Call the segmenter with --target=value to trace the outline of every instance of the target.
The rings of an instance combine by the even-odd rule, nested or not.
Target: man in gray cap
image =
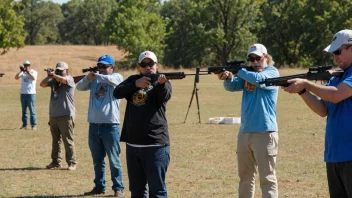
[[[68,170],[76,170],[76,160],[74,140],[74,118],[75,114],[74,95],[75,84],[72,76],[68,74],[68,64],[64,62],[57,63],[55,71],[47,71],[47,76],[40,84],[41,87],[51,87],[51,94],[49,108],[50,122],[50,128],[52,135],[52,151],[51,155],[52,161],[49,165],[46,166],[47,169],[61,169],[61,149],[60,145],[62,141],[63,141],[66,152],[66,161],[68,164]]]
[[[298,93],[309,107],[314,112],[322,117],[327,117],[324,158],[326,165],[330,197],[352,197],[352,137],[350,121],[352,116],[352,35],[352,30],[345,29],[340,31],[335,34],[330,45],[322,51],[332,53],[334,60],[344,72],[340,77],[332,77],[325,86],[313,83],[305,79],[293,79],[288,81],[291,85],[283,89],[287,92],[292,93]]]
[[[27,106],[30,112],[30,120],[31,126],[33,130],[36,130],[36,114],[35,109],[36,93],[36,89],[37,71],[31,69],[31,65],[29,61],[25,61],[21,67],[20,65],[20,72],[16,74],[15,78],[17,81],[20,77],[22,79],[21,84],[21,95],[22,117],[22,125],[20,129],[27,129],[28,121],[27,110]]]

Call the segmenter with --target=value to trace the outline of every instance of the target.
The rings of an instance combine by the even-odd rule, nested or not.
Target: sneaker
[[[68,170],[72,171],[76,170],[76,164],[71,163],[68,167]]]
[[[37,127],[35,126],[31,128],[33,129],[31,130],[37,130]]]
[[[61,164],[55,163],[53,162],[46,166],[47,169],[60,169],[61,168]]]
[[[122,190],[114,190],[114,197],[118,197],[123,198],[125,194],[124,194]]]
[[[23,126],[19,129],[27,130],[28,129],[27,126]]]
[[[84,195],[98,195],[105,194],[105,190],[98,190],[95,186],[92,191],[88,192],[85,192]]]

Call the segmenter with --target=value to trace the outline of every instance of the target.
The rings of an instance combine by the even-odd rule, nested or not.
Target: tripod
[[[196,68],[196,71],[194,83],[194,87],[193,89],[191,98],[189,104],[185,119],[183,123],[185,123],[191,106],[193,100],[194,94],[196,97],[197,107],[198,111],[198,115],[199,123],[201,123],[200,114],[199,102],[198,97],[198,92],[197,83],[199,83],[199,76],[200,68]]]

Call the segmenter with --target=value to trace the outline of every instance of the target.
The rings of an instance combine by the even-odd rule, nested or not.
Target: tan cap
[[[68,69],[68,64],[65,62],[58,62],[56,66],[56,69],[63,70]]]

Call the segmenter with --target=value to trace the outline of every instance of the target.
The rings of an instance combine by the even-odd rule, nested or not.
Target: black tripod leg
[[[201,124],[200,111],[199,103],[198,96],[198,89],[196,88],[195,92],[197,105],[198,111],[199,124],[200,122]]]
[[[196,91],[195,92],[196,88],[195,86],[192,92],[192,95],[190,100],[188,108],[185,119],[183,123],[185,123],[190,109],[193,99],[194,95]]]

